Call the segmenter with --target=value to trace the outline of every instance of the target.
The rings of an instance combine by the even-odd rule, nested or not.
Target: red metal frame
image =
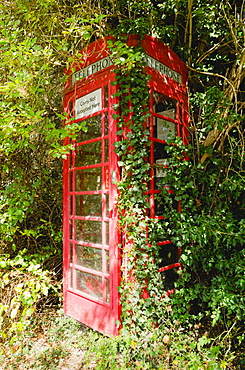
[[[63,178],[63,189],[64,271],[64,310],[66,314],[73,317],[94,329],[109,335],[117,335],[120,318],[120,309],[118,288],[120,284],[121,266],[121,255],[118,245],[123,243],[123,238],[118,230],[116,201],[117,197],[117,189],[115,183],[119,178],[118,159],[112,144],[120,139],[116,134],[117,128],[116,122],[113,118],[113,106],[118,101],[113,96],[119,87],[111,85],[111,81],[115,80],[114,67],[109,57],[109,52],[106,46],[106,39],[102,39],[93,43],[85,50],[81,51],[81,59],[67,71],[68,77],[64,94],[64,107],[69,117],[74,119],[78,124],[84,120],[90,123],[88,134],[81,133],[77,142],[72,142],[74,148],[64,161]],[[156,178],[154,174],[154,169],[156,162],[154,147],[166,144],[162,137],[157,137],[154,133],[154,127],[161,126],[163,121],[176,126],[176,134],[182,138],[185,144],[187,140],[188,108],[186,86],[186,68],[179,58],[165,45],[152,37],[146,36],[141,42],[146,52],[148,60],[146,70],[151,77],[149,84],[150,94],[150,110],[151,116],[149,121],[150,135],[150,152],[149,159],[151,166],[151,179],[148,192],[150,200],[150,217],[162,219],[163,215],[156,215],[155,196],[162,191],[156,187]],[[175,100],[176,114],[172,118],[165,112],[156,112],[153,94],[162,94],[172,105]],[[159,271],[164,272],[181,267],[177,260],[161,267]],[[128,45],[134,45],[139,42],[137,36],[129,36]],[[158,241],[163,250],[167,247],[171,249],[171,241]],[[97,131],[100,124],[101,132],[88,137],[94,124]],[[97,100],[97,107],[94,111],[88,102]],[[101,233],[97,230],[91,231],[91,225],[100,227]],[[110,263],[109,271],[107,267],[108,254]],[[108,131],[104,128],[108,119]],[[104,99],[107,88],[107,103]],[[108,300],[108,285],[110,294],[110,300]],[[69,144],[69,139],[65,139],[65,144]],[[98,180],[94,180],[94,171]],[[163,170],[165,165],[159,165]],[[109,232],[109,241],[106,239]],[[97,261],[97,266],[93,263]]]

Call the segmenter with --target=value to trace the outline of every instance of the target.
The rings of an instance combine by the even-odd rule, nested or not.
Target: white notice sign
[[[102,108],[102,100],[101,96],[102,92],[100,88],[88,94],[77,99],[76,98],[75,111],[75,119],[80,119],[84,117],[97,112],[101,110]]]

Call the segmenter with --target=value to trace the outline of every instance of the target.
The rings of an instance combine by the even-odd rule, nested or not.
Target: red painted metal
[[[88,132],[79,134],[77,142],[72,142],[74,148],[64,161],[63,172],[63,219],[64,241],[64,309],[65,313],[92,328],[109,335],[117,335],[120,321],[120,309],[118,288],[122,272],[127,277],[127,251],[130,247],[118,230],[117,209],[117,192],[116,183],[120,178],[118,163],[119,159],[115,153],[113,143],[121,139],[117,136],[117,123],[113,118],[113,107],[118,98],[113,97],[119,86],[112,86],[111,82],[115,79],[114,68],[107,45],[107,39],[101,39],[94,42],[81,52],[81,58],[66,72],[68,77],[64,92],[64,108],[70,118],[79,123],[87,120]],[[150,142],[149,162],[151,166],[151,179],[147,193],[150,201],[150,217],[162,220],[163,216],[159,211],[156,197],[161,191],[162,186],[166,187],[169,193],[173,193],[168,184],[159,184],[164,181],[164,172],[169,167],[164,152],[166,135],[173,133],[181,137],[184,143],[187,143],[188,107],[186,84],[187,75],[185,66],[169,47],[152,37],[146,35],[141,42],[138,37],[130,35],[128,39],[128,45],[135,45],[140,41],[146,52],[146,71],[151,77],[149,83],[151,116],[149,120]],[[175,268],[181,268],[178,259],[181,250],[176,250],[169,240],[160,240],[159,245],[163,255],[163,264],[159,271],[164,274]],[[164,132],[165,123],[169,125],[169,131]],[[123,250],[119,251],[119,244],[123,245]],[[175,206],[180,212],[180,203]],[[69,139],[65,139],[65,144],[69,144]],[[166,262],[172,252],[172,257]],[[168,257],[164,256],[168,250]]]
[[[180,263],[175,263],[170,265],[162,267],[157,271],[161,272],[165,271],[178,267],[178,268],[182,266],[181,265]]]

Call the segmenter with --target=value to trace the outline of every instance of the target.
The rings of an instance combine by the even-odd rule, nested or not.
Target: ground
[[[229,370],[245,370],[244,350],[237,354],[231,351],[228,346],[218,345],[207,338],[207,334],[199,332],[200,326],[185,333],[181,327],[172,325],[171,328],[155,328],[136,339],[131,331],[124,337],[109,338],[93,330],[64,315],[62,310],[57,310],[57,307],[41,313],[36,313],[23,334],[20,334],[12,344],[0,345],[0,370],[125,370]]]
[[[27,334],[10,347],[5,348],[5,353],[1,357],[0,370],[22,370],[27,369],[50,370],[71,370],[93,369],[93,361],[89,366],[83,364],[87,344],[84,340],[84,336],[92,335],[91,330],[76,321],[65,316],[61,311],[50,310],[42,314],[37,315],[35,322],[31,324]]]

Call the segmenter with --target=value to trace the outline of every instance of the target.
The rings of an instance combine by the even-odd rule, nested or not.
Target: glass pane
[[[104,88],[104,107],[108,107],[108,85],[105,85]]]
[[[107,135],[108,133],[108,114],[106,111],[105,115],[105,119],[104,130],[104,135]]]
[[[155,117],[154,133],[154,137],[158,138],[158,139],[166,141],[172,139],[176,136],[176,124],[170,121],[165,120],[158,117]]]
[[[72,220],[69,220],[69,235],[70,239],[73,239],[73,225]]]
[[[107,250],[105,251],[106,255],[106,273],[109,273],[110,271],[110,266],[109,251]]]
[[[88,165],[97,164],[102,162],[102,143],[101,141],[98,141],[87,144],[84,144],[76,147],[75,167],[79,167]]]
[[[68,112],[70,117],[72,117],[74,114],[73,105],[73,101],[70,101],[69,104],[69,111]]]
[[[84,191],[101,190],[102,185],[101,168],[102,167],[98,167],[94,168],[90,168],[82,170],[76,171],[76,185],[75,190],[78,191]]]
[[[164,116],[174,120],[176,119],[176,101],[169,98],[157,92],[153,92],[153,111],[156,113]],[[154,122],[154,137],[159,139],[164,140],[170,139],[175,136],[176,132],[175,123],[168,121],[169,120],[158,118],[160,117],[155,117]]]
[[[78,133],[76,142],[80,142],[94,138],[99,137],[101,137],[102,133],[101,126],[101,115],[97,115],[95,116],[90,118],[86,120],[85,121],[85,126],[87,129],[87,131],[86,132],[82,131],[82,130]]]
[[[69,286],[73,288],[73,270],[71,267],[69,270]]]
[[[108,141],[109,140],[105,139],[105,151],[104,162],[108,162]]]
[[[159,142],[154,142],[154,162],[156,163],[157,160],[162,159],[168,158],[168,154],[166,150],[166,144]]]
[[[73,155],[72,157],[73,150],[71,153],[70,151],[69,158],[69,167],[72,168],[73,166],[73,162],[72,164],[73,160],[72,162],[73,158]]]
[[[164,186],[169,186],[169,184],[167,184],[166,179],[163,179],[166,177],[168,169],[168,160],[165,158],[161,158],[159,159],[155,159],[156,168],[154,169],[155,179],[155,189],[161,188]],[[156,155],[161,156],[159,155],[164,155],[164,152],[159,151]]]
[[[102,271],[102,250],[97,248],[89,247],[87,246],[77,245],[76,261],[77,265],[78,265],[95,270],[100,271]]]
[[[81,241],[89,242],[90,243],[102,244],[102,233],[101,222],[96,221],[84,220],[75,220],[76,226],[76,240]]]
[[[76,213],[74,213],[78,216],[97,216],[101,217],[102,215],[102,202],[101,195],[99,194],[91,194],[89,195],[77,195],[75,196],[76,202]]]
[[[168,167],[168,161],[165,157],[164,159],[158,159],[155,161],[156,165],[156,171],[155,176],[159,178],[162,178],[166,176],[167,175]]]
[[[77,289],[91,296],[92,297],[102,300],[102,278],[99,276],[76,270],[76,289]]]
[[[172,269],[171,269],[161,272],[162,282],[163,280],[164,289],[167,291],[175,288],[174,282],[177,280],[178,276],[177,270],[178,269],[174,268]]]
[[[164,244],[166,245],[162,245],[160,250],[159,255],[162,260],[160,264],[160,267],[167,266],[175,263],[178,262],[178,249],[175,245],[171,244]]]
[[[70,212],[70,215],[73,215],[73,198],[71,195],[69,198],[70,202],[69,203]]]
[[[110,281],[109,279],[105,279],[106,283],[106,303],[110,303]]]
[[[73,261],[73,246],[74,245],[70,244],[70,257],[69,255],[70,259],[70,263],[74,262]]]
[[[108,245],[109,245],[109,223],[107,222],[105,222],[106,230],[106,239],[105,244]]]
[[[73,191],[73,185],[72,187],[73,183],[73,172],[70,172],[69,175],[69,191]]]
[[[106,217],[109,217],[109,196],[110,195],[106,194]]]
[[[165,116],[166,117],[173,119],[177,118],[176,117],[176,101],[165,96],[155,91],[153,93],[153,110],[154,112]]]

